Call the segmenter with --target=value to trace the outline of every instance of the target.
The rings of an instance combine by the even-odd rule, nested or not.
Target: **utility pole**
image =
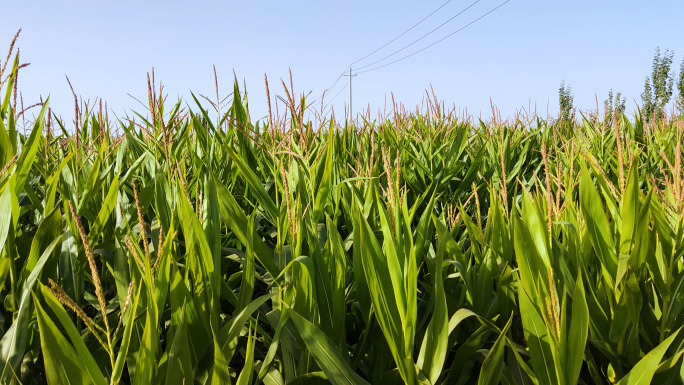
[[[349,71],[350,85],[349,89],[350,91],[350,103],[349,101],[350,109],[350,120],[351,120],[353,116],[352,109],[352,77],[353,79],[352,73],[352,69],[350,64]]]
[[[349,69],[349,74],[344,76],[349,76],[350,81],[349,82],[349,103],[350,121],[353,117],[352,108],[352,78],[358,75],[355,75],[357,74],[352,75],[352,68],[350,64]]]

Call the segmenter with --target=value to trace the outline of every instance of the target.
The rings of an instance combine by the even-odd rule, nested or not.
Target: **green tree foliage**
[[[605,124],[609,126],[612,125],[613,118],[614,114],[618,117],[622,116],[626,109],[626,98],[622,97],[620,92],[614,95],[612,88],[608,94],[608,98],[604,102]]]
[[[643,113],[647,122],[653,118],[660,119],[663,115],[665,107],[670,100],[673,91],[674,75],[671,68],[674,53],[667,49],[661,54],[659,46],[656,50],[653,60],[651,76],[645,79],[644,93],[642,93]]]
[[[641,95],[642,101],[642,112],[647,122],[650,120],[653,115],[655,108],[653,100],[653,93],[651,83],[651,79],[647,76],[645,80],[644,90]]]
[[[575,117],[573,104],[574,98],[570,85],[565,84],[565,81],[562,81],[559,90],[559,97],[560,121],[568,123],[573,122]]]

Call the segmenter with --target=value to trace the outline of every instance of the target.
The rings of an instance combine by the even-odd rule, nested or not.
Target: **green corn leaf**
[[[290,317],[309,350],[331,383],[335,385],[346,385],[369,384],[351,369],[330,339],[321,331],[303,317],[298,314],[294,310],[289,310]]]
[[[583,162],[580,162],[581,166],[580,179],[580,203],[591,242],[603,266],[609,275],[612,283],[615,279],[617,271],[617,259],[615,246],[608,221],[603,208],[601,204],[601,200],[595,187]]]
[[[93,162],[91,166],[89,174],[87,179],[82,193],[82,197],[78,203],[78,208],[77,212],[81,212],[82,208],[85,207],[88,202],[95,192],[99,190],[98,181],[100,174],[100,167],[102,162],[105,149],[105,145],[101,145],[97,156]]]
[[[188,267],[194,278],[194,284],[191,289],[194,295],[197,307],[207,331],[210,330],[209,321],[211,315],[217,318],[219,314],[212,314],[213,310],[212,305],[213,298],[218,298],[220,293],[220,286],[216,287],[211,285],[211,277],[215,267],[213,263],[214,259],[203,229],[196,214],[193,211],[188,201],[183,195],[184,193],[178,189],[177,193],[179,197],[177,201],[177,208],[182,229],[186,243],[187,256],[186,257]]]
[[[44,250],[50,243],[53,240],[60,235],[62,226],[61,213],[59,208],[55,208],[52,212],[48,214],[38,227],[32,243],[29,255],[24,268],[24,276],[29,276],[34,269],[41,255],[41,250]],[[57,279],[53,271],[48,271],[46,275],[52,277],[53,279]],[[56,261],[48,261],[48,267],[55,267],[50,264],[54,264]],[[43,281],[47,283],[47,279],[43,278]]]
[[[210,279],[212,286],[216,288],[220,287],[220,276],[221,254],[220,250],[221,246],[221,228],[220,213],[216,188],[214,184],[215,179],[210,176],[204,176],[204,208],[202,225],[204,229],[207,242],[210,251],[213,258],[212,264],[216,267]]]
[[[539,382],[542,385],[553,385],[558,383],[558,379],[554,362],[554,357],[551,346],[554,342],[539,312],[534,306],[529,297],[523,290],[519,290],[519,296],[520,308],[525,338],[529,347],[532,366]]]
[[[124,318],[125,322],[125,326],[119,349],[112,372],[111,381],[112,384],[118,384],[121,378],[129,351],[129,349],[133,332],[136,322],[135,320],[140,298],[140,294],[142,291],[142,284],[138,284],[138,290],[134,289],[136,293],[132,302],[131,301],[131,306]]]
[[[0,120],[4,121],[8,114],[8,108],[10,108],[10,103],[13,87],[17,73],[17,68],[19,64],[19,54],[17,53],[14,60],[8,81],[6,87],[5,96],[0,107]],[[13,112],[9,115],[12,116]]]
[[[248,244],[248,236],[247,232],[248,226],[248,218],[235,200],[235,199],[228,189],[220,183],[215,180],[214,184],[217,190],[217,195],[221,217],[226,222],[240,242],[244,245]],[[273,260],[273,251],[269,249],[259,237],[255,237],[253,241],[255,250],[255,256],[264,267],[273,277],[277,277],[280,273]]]
[[[256,192],[257,196],[265,211],[265,214],[272,223],[276,223],[279,212],[278,208],[273,201],[264,188],[259,179],[254,173],[236,153],[230,148],[226,148],[226,152],[237,166],[251,188]]]
[[[563,358],[565,379],[565,384],[573,384],[577,383],[584,360],[584,351],[587,339],[589,323],[589,312],[585,296],[584,287],[581,271],[578,275],[572,299],[572,308],[570,328],[567,334],[567,338],[564,342]]]
[[[45,312],[35,296],[34,301],[38,326],[40,333],[40,342],[44,358],[48,384],[90,384],[94,383],[90,377],[88,372],[83,365],[79,356],[49,317]]]
[[[482,365],[478,381],[478,385],[498,385],[504,368],[504,351],[506,344],[506,335],[511,325],[513,318],[512,314],[508,322],[501,331],[500,335],[497,339],[487,355]]]
[[[474,359],[475,355],[484,342],[483,340],[489,332],[489,327],[485,326],[482,326],[468,336],[465,342],[459,346],[455,353],[454,357],[450,366],[449,373],[444,382],[449,384],[456,383],[464,383],[470,378],[474,364]]]
[[[218,342],[227,359],[232,358],[234,346],[231,347],[230,345],[240,333],[244,324],[251,315],[255,311],[268,300],[280,293],[278,292],[273,292],[259,297],[251,302],[247,307],[236,314],[233,317],[229,322],[222,327],[217,337]]]
[[[44,211],[44,215],[53,210],[55,206],[54,203],[57,190],[59,184],[60,176],[62,170],[70,161],[74,154],[70,154],[65,157],[57,168],[46,182],[47,188],[47,193],[45,197]]]
[[[650,384],[663,356],[678,334],[681,329],[679,329],[648,353],[633,367],[631,371],[622,378],[618,383],[618,385],[633,385]]]
[[[116,176],[111,184],[107,194],[105,197],[96,219],[91,225],[88,237],[89,239],[89,243],[93,244],[104,229],[106,222],[109,220],[110,216],[116,205],[119,193],[119,180]]]
[[[428,378],[431,383],[435,383],[440,376],[447,352],[448,334],[448,324],[449,324],[446,299],[444,291],[442,276],[442,264],[444,257],[447,242],[440,242],[436,256],[433,282],[434,308],[431,320],[427,329],[416,364]],[[441,221],[437,217],[433,215],[433,221]],[[445,234],[440,234],[440,239],[445,239]],[[438,227],[444,229],[443,225]]]
[[[135,366],[136,370],[133,383],[137,385],[150,384],[155,365],[156,357],[157,343],[153,328],[156,329],[153,318],[149,310],[146,315],[145,324],[141,338]]]
[[[0,341],[0,382],[8,383],[9,381],[17,371],[27,345],[29,337],[28,327],[30,319],[31,295],[31,291],[38,277],[53,251],[58,243],[61,242],[62,236],[60,235],[53,240],[45,249],[30,274],[24,282],[20,297],[19,306],[16,317],[12,325],[5,333]]]
[[[326,216],[326,228],[328,231],[328,242],[330,246],[330,256],[333,260],[331,272],[331,277],[333,289],[332,312],[333,332],[336,336],[334,340],[336,341],[341,350],[346,350],[345,324],[346,304],[345,293],[347,281],[347,262],[343,243],[340,235],[336,227],[330,218]]]
[[[8,236],[10,236],[9,232],[12,216],[12,209],[11,194],[10,189],[4,189],[0,194],[0,252],[2,252],[6,246],[6,241]],[[12,233],[11,236],[15,236]]]
[[[78,330],[67,313],[54,295],[48,290],[46,286],[41,285],[41,292],[46,302],[57,316],[62,326],[65,330],[74,348],[80,362],[88,374],[91,381],[97,385],[106,385],[107,382],[91,353],[85,344]],[[49,325],[52,321],[48,319],[45,323]],[[54,324],[53,323],[49,330],[53,330]]]
[[[240,287],[240,292],[238,298],[238,302],[236,306],[236,311],[238,312],[246,308],[247,306],[252,300],[254,290],[255,270],[253,233],[254,219],[254,215],[250,219],[249,226],[247,230],[248,242],[246,245],[247,249],[242,272],[242,281]]]
[[[312,214],[314,223],[319,223],[323,218],[323,214],[324,208],[328,200],[332,182],[332,174],[334,165],[333,161],[334,149],[334,126],[332,120],[328,129],[328,134],[327,149],[325,159],[325,166],[321,180],[316,183],[318,187],[316,192],[313,210]]]
[[[188,342],[187,324],[186,317],[186,307],[184,303],[180,311],[179,323],[176,328],[173,338],[173,343],[169,353],[166,377],[166,385],[181,385],[193,381],[192,364],[190,354],[190,346]],[[225,358],[220,362],[221,355],[215,358],[221,366],[225,365]],[[219,377],[218,381],[225,381],[226,377]],[[219,368],[215,368],[215,376],[217,376],[216,371]]]
[[[252,336],[252,331],[250,326],[247,333],[248,338],[245,356],[245,363],[240,374],[236,383],[236,385],[251,385],[253,378],[254,354],[254,341],[257,335]]]
[[[17,163],[18,172],[12,175],[15,180],[15,191],[16,195],[19,195],[29,175],[31,169],[36,158],[36,154],[39,148],[41,142],[40,140],[43,128],[44,120],[48,110],[49,102],[49,97],[42,107],[40,112],[36,118],[30,135],[24,144],[23,149]]]
[[[282,332],[285,327],[286,323],[289,319],[289,316],[285,310],[281,315],[280,321],[277,327],[272,341],[269,347],[266,355],[262,363],[258,373],[258,382],[263,380],[266,384],[266,378],[274,369],[269,370],[270,365],[274,358],[277,352],[280,342],[280,337]]]
[[[636,230],[638,222],[640,209],[639,192],[639,180],[638,163],[636,159],[633,159],[621,204],[621,214],[622,226],[620,234],[620,241],[619,250],[620,254],[629,255],[631,247],[637,234]]]
[[[401,318],[394,294],[394,290],[387,263],[376,238],[362,214],[357,208],[355,227],[359,228],[361,252],[361,261],[376,318],[398,366],[403,379],[410,384],[415,373],[413,361],[408,353],[403,351],[403,333]]]

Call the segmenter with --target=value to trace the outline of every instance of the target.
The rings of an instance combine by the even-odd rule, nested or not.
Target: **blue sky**
[[[157,80],[161,80],[171,100],[181,96],[189,101],[190,91],[215,99],[212,64],[217,68],[221,98],[232,91],[233,69],[241,83],[246,81],[253,120],[267,115],[263,76],[269,76],[272,94],[283,94],[280,77],[288,81],[288,67],[293,71],[295,92],[310,92],[317,98],[351,62],[376,49],[439,7],[446,0],[400,1],[349,0],[344,2],[300,1],[119,1],[113,2],[4,0],[0,42],[4,52],[17,28],[24,28],[19,41],[22,61],[32,65],[21,72],[19,82],[26,106],[50,94],[53,109],[66,118],[73,115],[73,99],[64,75],[68,75],[77,93],[85,99],[105,98],[110,108],[120,116],[131,109],[143,109],[128,93],[144,101],[147,96],[146,73],[154,66]],[[536,104],[541,114],[558,112],[557,91],[562,80],[571,85],[577,108],[595,108],[597,97],[600,105],[611,88],[626,95],[628,110],[633,110],[640,97],[656,46],[675,51],[674,66],[677,70],[684,54],[683,1],[512,0],[497,11],[446,40],[402,62],[354,77],[354,112],[369,105],[374,115],[391,95],[411,108],[420,102],[431,85],[439,99],[485,117],[491,115],[490,98],[504,116],[513,114],[518,108]],[[369,63],[402,47],[467,7],[473,0],[454,0],[399,40],[357,65]],[[473,7],[419,43],[401,53],[410,53],[452,32],[500,4],[502,0],[481,0]],[[348,99],[347,89],[333,103],[339,115]]]

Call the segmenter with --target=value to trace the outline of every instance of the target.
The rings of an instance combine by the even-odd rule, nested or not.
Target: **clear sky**
[[[19,82],[26,107],[50,93],[53,109],[66,118],[73,114],[73,99],[64,75],[68,75],[77,93],[85,99],[105,98],[111,110],[121,116],[126,111],[143,109],[127,93],[146,101],[146,72],[153,67],[170,98],[184,97],[189,103],[190,91],[215,99],[212,64],[217,68],[221,98],[231,92],[233,72],[248,87],[252,120],[267,114],[263,77],[267,73],[273,94],[283,94],[280,78],[287,79],[291,67],[296,93],[310,91],[317,98],[348,65],[387,42],[443,4],[446,0],[407,1],[403,0],[291,1],[59,1],[3,0],[0,28],[0,46],[4,52],[17,28],[24,28],[17,45],[21,48],[21,61],[32,64],[21,72]],[[558,112],[557,90],[562,79],[572,87],[577,108],[595,108],[597,97],[601,105],[611,88],[626,95],[628,110],[633,110],[640,97],[656,46],[675,51],[674,66],[678,72],[684,53],[684,1],[511,0],[500,9],[444,41],[404,61],[353,78],[354,111],[369,105],[375,113],[394,92],[395,99],[410,107],[418,104],[431,84],[438,98],[477,115],[490,116],[490,98],[506,116],[521,108],[536,103],[539,112]],[[355,65],[360,67],[393,52],[457,14],[475,0],[453,0],[434,15],[377,54]],[[455,31],[500,4],[504,0],[483,0],[425,39],[392,58],[400,58]],[[346,89],[333,103],[340,114],[349,96]],[[348,80],[342,79],[331,96]]]

